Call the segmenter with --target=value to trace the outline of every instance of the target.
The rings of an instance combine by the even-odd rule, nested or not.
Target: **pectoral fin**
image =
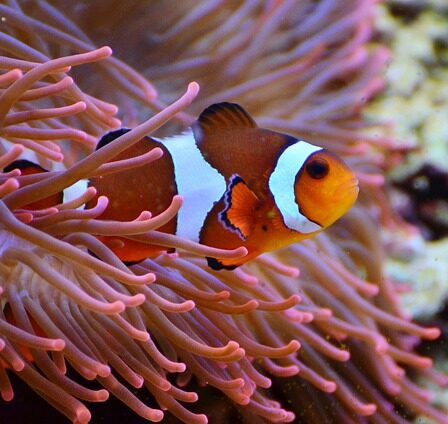
[[[237,230],[230,228],[230,220],[227,225],[220,217],[228,208],[224,194],[221,199],[217,202],[209,212],[206,218],[202,229],[201,230],[199,239],[200,243],[209,246],[229,250],[244,246],[248,249],[249,254],[241,258],[231,258],[207,257],[207,261],[210,268],[217,270],[226,269],[231,270],[241,265],[253,257],[259,254],[256,248],[250,247],[243,241]],[[231,219],[236,219],[231,213]],[[244,231],[245,227],[240,223]]]
[[[242,240],[246,240],[253,230],[256,222],[256,209],[259,204],[259,200],[250,188],[249,188],[241,177],[235,174],[231,178],[226,192],[224,196],[225,202],[225,209],[219,213],[219,218],[224,226],[231,231],[236,232]]]

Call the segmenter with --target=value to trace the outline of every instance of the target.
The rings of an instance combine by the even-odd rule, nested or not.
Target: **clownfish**
[[[109,206],[98,219],[126,221],[135,219],[144,210],[148,210],[155,216],[168,207],[173,196],[179,193],[183,198],[183,205],[176,217],[158,230],[173,234],[216,248],[233,249],[244,245],[249,252],[244,258],[234,259],[206,258],[211,269],[232,269],[261,254],[313,236],[336,221],[354,204],[359,191],[357,178],[342,160],[327,150],[287,135],[258,127],[253,118],[238,104],[224,102],[211,105],[203,111],[190,129],[179,135],[162,139],[145,137],[113,159],[120,160],[143,154],[155,147],[161,148],[165,155],[147,166],[121,171],[110,175],[91,178],[89,184],[97,189],[97,197],[103,195],[109,197]],[[124,262],[140,262],[162,248],[122,238],[100,236],[101,240]],[[106,134],[98,143],[97,150],[130,130],[120,129]],[[86,206],[93,207],[97,201],[95,197]]]
[[[3,313],[5,318],[7,322],[15,326],[17,325],[9,303],[6,303],[3,308]],[[29,362],[33,362],[34,358],[30,350],[27,346],[17,343],[18,350],[23,357],[25,359]],[[35,335],[40,337],[44,337],[44,338],[48,337],[41,328],[35,321],[31,315],[27,314]],[[0,368],[2,367],[7,369],[10,368],[9,364],[0,357]]]
[[[19,169],[21,171],[21,175],[30,175],[48,172],[48,170],[33,162],[23,159],[19,159],[4,167],[3,172],[9,172],[15,169]],[[62,203],[63,199],[63,192],[58,192],[58,193],[28,204],[21,207],[21,209],[28,210],[35,210],[46,209]],[[3,313],[7,322],[14,325],[17,324],[12,313],[10,305],[7,302],[3,307]],[[20,353],[27,361],[32,362],[34,359],[28,347],[18,344],[18,348]],[[31,316],[28,315],[32,325],[35,334],[41,337],[47,337]],[[9,364],[0,358],[0,368],[10,368]],[[0,308],[3,306],[0,302]]]
[[[4,167],[3,172],[9,172],[15,169],[19,169],[22,176],[43,173],[48,172],[48,170],[33,162],[25,159],[20,159],[15,161]],[[63,202],[63,192],[61,191],[45,198],[39,200],[23,206],[22,205],[21,209],[31,210],[35,210],[46,209],[57,205]]]

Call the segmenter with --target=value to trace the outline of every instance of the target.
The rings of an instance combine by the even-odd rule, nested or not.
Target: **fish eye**
[[[327,161],[323,159],[319,158],[314,158],[310,163],[306,165],[306,170],[309,176],[314,179],[321,179],[325,177],[328,173],[329,171],[329,165]]]

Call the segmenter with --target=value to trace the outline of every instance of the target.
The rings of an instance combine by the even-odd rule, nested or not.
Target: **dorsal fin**
[[[20,169],[18,170],[24,171],[28,169],[35,169],[35,172],[48,172],[48,170],[35,163],[30,161],[26,159],[20,159],[15,161],[4,167],[3,172],[7,173],[15,169]],[[22,174],[26,176],[26,173]]]
[[[240,127],[251,128],[257,128],[257,124],[249,114],[239,105],[235,103],[224,102],[211,105],[202,112],[198,119],[197,123],[203,131],[220,129],[225,128],[236,128]]]
[[[120,128],[120,129],[108,132],[100,139],[96,147],[96,151],[97,150],[103,147],[122,135],[130,131],[130,129],[128,128]]]

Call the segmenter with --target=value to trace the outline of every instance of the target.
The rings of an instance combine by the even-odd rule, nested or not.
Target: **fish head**
[[[310,221],[314,222],[324,228],[328,227],[348,211],[356,201],[359,191],[358,180],[354,174],[341,158],[325,149],[321,149],[311,154],[303,164],[296,176],[294,187],[295,195],[295,199],[301,214],[305,215]]]

